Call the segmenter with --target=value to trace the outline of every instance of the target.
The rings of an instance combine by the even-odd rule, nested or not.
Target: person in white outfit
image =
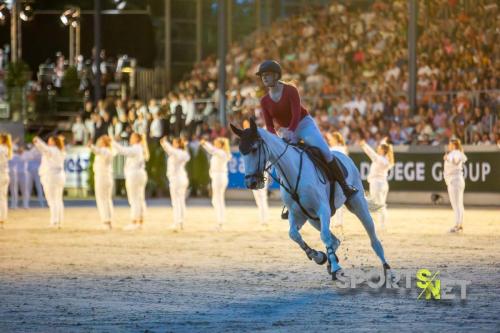
[[[229,140],[223,137],[215,138],[213,145],[202,139],[200,142],[202,147],[211,155],[209,173],[211,178],[212,198],[212,204],[216,212],[217,230],[221,230],[225,220],[225,193],[228,183],[228,163],[231,159],[231,156],[229,144]]]
[[[378,209],[380,228],[384,230],[387,222],[387,212],[386,203],[389,187],[387,178],[389,170],[394,166],[394,157],[392,145],[387,143],[385,140],[381,142],[376,151],[375,151],[362,139],[360,146],[372,161],[367,179],[369,184],[370,199],[376,204],[382,207]]]
[[[63,221],[64,204],[63,199],[63,195],[65,180],[64,163],[66,155],[64,149],[64,138],[61,136],[51,136],[46,143],[38,137],[33,138],[33,143],[40,152],[42,157],[39,173],[46,198],[50,211],[50,226],[53,227],[60,228]]]
[[[189,184],[188,176],[185,168],[187,163],[190,159],[190,155],[186,150],[186,142],[181,138],[172,139],[172,143],[171,145],[165,137],[159,142],[168,155],[167,164],[167,177],[169,181],[169,186],[171,201],[173,212],[173,225],[170,227],[175,230],[179,229],[183,229],[184,218],[186,209],[186,195]]]
[[[27,167],[28,177],[27,192],[30,197],[33,190],[33,186],[35,186],[36,192],[40,207],[45,207],[45,202],[43,190],[39,173],[39,169],[41,164],[41,154],[36,147],[32,147],[25,153],[25,157],[27,160]]]
[[[94,189],[97,207],[98,209],[101,221],[104,225],[104,229],[112,230],[113,204],[112,198],[113,192],[113,159],[114,155],[111,146],[111,139],[108,135],[104,135],[97,140],[96,145],[89,144],[91,151],[95,154],[95,158],[93,166],[94,178]]]
[[[8,190],[10,177],[9,176],[9,161],[12,156],[12,145],[11,138],[9,134],[1,133],[0,136],[0,228],[3,228],[4,223],[7,221],[8,213]]]
[[[455,225],[448,232],[455,233],[463,231],[464,207],[463,199],[464,195],[465,183],[464,179],[463,166],[467,159],[466,155],[463,153],[463,149],[459,139],[451,139],[448,146],[448,151],[444,156],[444,178],[446,183],[450,201],[455,217]]]
[[[18,174],[19,166],[22,162],[21,158],[17,152],[17,148],[15,148],[12,157],[9,161],[9,175],[10,181],[9,185],[10,199],[10,209],[17,209],[19,200],[19,176]]]
[[[22,200],[23,208],[27,209],[29,208],[30,194],[29,184],[30,182],[30,176],[28,170],[29,154],[22,145],[18,151],[21,160],[18,166],[18,178],[20,191],[22,196]]]
[[[252,190],[253,195],[257,206],[259,211],[259,217],[261,226],[268,227],[269,214],[268,195],[268,191],[267,187],[269,182],[267,181],[264,188],[256,190]],[[249,120],[245,119],[242,124],[244,129],[250,128],[250,124]],[[258,120],[263,121],[261,111],[258,115]],[[266,171],[264,175],[267,180],[271,179],[270,178]]]
[[[124,146],[114,141],[112,142],[112,146],[118,154],[124,155],[126,158],[124,169],[126,190],[128,199],[131,209],[131,213],[132,223],[125,227],[124,230],[130,231],[142,228],[146,209],[145,192],[148,177],[146,171],[146,161],[149,160],[149,151],[146,140],[142,135],[134,132],[130,135],[129,146]]]
[[[348,155],[347,145],[346,147],[345,141],[341,133],[337,131],[332,133],[326,132],[325,136],[329,145],[330,151],[335,151],[340,152],[346,155]],[[333,227],[342,227],[344,223],[344,217],[345,207],[343,206],[338,208],[335,213],[333,218],[334,220]]]
[[[259,217],[260,223],[263,227],[268,226],[269,216],[268,193],[267,183],[266,181],[266,185],[264,188],[256,190],[252,190],[253,195],[257,206],[259,211]],[[268,179],[270,177],[265,175],[267,180]]]

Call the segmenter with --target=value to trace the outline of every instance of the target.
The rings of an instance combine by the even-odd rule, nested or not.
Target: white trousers
[[[59,225],[63,222],[64,204],[63,199],[63,195],[65,180],[65,176],[63,172],[58,174],[52,174],[41,177],[41,181],[50,212],[50,225]]]
[[[336,211],[333,217],[334,221],[334,224],[339,226],[344,224],[344,218],[345,206],[340,206]]]
[[[142,220],[144,216],[146,210],[145,193],[145,189],[147,181],[147,175],[145,170],[136,170],[138,171],[129,172],[126,176],[126,182],[125,182],[128,200],[131,208],[131,217],[133,221]]]
[[[464,202],[463,204],[464,195],[465,183],[463,178],[456,178],[447,182],[447,186],[449,198],[452,208],[454,212],[455,220],[455,225],[462,225],[464,217]]]
[[[383,206],[378,212],[378,216],[379,222],[381,227],[385,227],[387,220],[387,213],[386,202],[389,188],[388,181],[374,181],[369,183],[369,188],[370,196],[375,203]]]
[[[10,183],[9,181],[10,202],[10,208],[15,209],[19,208],[18,207],[19,197],[19,181],[17,171],[12,171],[9,173]]]
[[[0,180],[0,222],[4,222],[7,220],[8,214],[8,194],[9,182],[9,178],[7,175],[6,177],[2,177]]]
[[[185,214],[186,208],[186,195],[189,183],[188,178],[184,177],[173,178],[173,176],[171,180],[169,177],[169,186],[171,201],[173,212],[173,221],[175,226],[182,226],[184,221]]]
[[[259,215],[261,225],[262,224],[267,224],[268,222],[269,210],[267,193],[267,189],[265,186],[265,188],[257,190],[252,190],[252,192],[254,196],[256,204],[259,210]]]
[[[28,173],[29,177],[28,178],[28,183],[27,190],[30,197],[33,190],[33,185],[35,186],[40,207],[44,207],[44,195],[39,174],[38,173],[38,169],[30,169]]]
[[[111,222],[113,214],[113,203],[112,199],[113,191],[113,177],[109,173],[103,174],[95,173],[95,184],[94,188],[96,200],[97,207],[100,215],[101,222]]]
[[[20,190],[22,196],[23,208],[29,208],[30,193],[29,184],[29,180],[30,176],[28,172],[24,172],[22,173],[18,173],[18,186]]]
[[[218,225],[222,225],[225,221],[225,192],[228,185],[228,173],[211,173],[212,199],[212,204],[215,210],[216,216],[216,220]]]

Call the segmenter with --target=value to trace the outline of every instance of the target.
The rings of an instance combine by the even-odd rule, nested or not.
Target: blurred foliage
[[[79,90],[80,80],[78,76],[77,68],[74,66],[70,66],[65,72],[62,80],[61,91],[61,96],[71,98],[77,97],[79,94]]]
[[[15,87],[20,88],[24,87],[30,78],[30,71],[29,66],[24,62],[20,61],[13,63],[9,63],[7,67],[7,74],[5,82],[6,86],[10,88],[14,88]]]

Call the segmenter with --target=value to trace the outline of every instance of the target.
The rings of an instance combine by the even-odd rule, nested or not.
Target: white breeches
[[[336,211],[333,217],[335,226],[336,225],[340,225],[339,226],[344,224],[344,218],[345,206],[340,206]]]
[[[7,220],[8,214],[8,194],[9,182],[9,178],[7,175],[6,177],[2,177],[2,179],[0,179],[0,222],[4,222]]]
[[[374,181],[369,183],[369,188],[370,196],[375,203],[383,206],[378,212],[380,226],[384,227],[387,220],[387,213],[386,202],[389,188],[388,181]]]
[[[97,207],[100,215],[101,222],[111,222],[113,214],[113,203],[112,199],[113,191],[113,179],[112,175],[106,174],[107,175],[102,175],[95,173],[95,185],[94,189],[95,193]]]
[[[178,226],[182,226],[183,224],[186,208],[186,193],[188,188],[189,182],[187,177],[179,177],[170,179],[169,180],[169,186],[171,201],[173,212],[173,217],[174,225]]]
[[[125,182],[128,200],[131,208],[131,217],[133,221],[142,220],[144,216],[146,208],[145,195],[145,189],[147,181],[147,175],[145,170],[138,170],[131,172],[127,173]]]
[[[23,208],[29,208],[30,192],[29,184],[30,182],[30,176],[28,172],[23,172],[22,174],[18,174],[18,186],[20,190],[22,197],[23,204]]]
[[[216,216],[216,220],[219,225],[222,225],[225,221],[225,192],[228,185],[228,177],[227,173],[211,173],[212,199],[212,204],[215,210]]]
[[[260,223],[263,224],[267,224],[268,222],[269,210],[267,194],[267,188],[263,188],[263,189],[256,190],[252,190],[259,212]]]
[[[19,196],[19,182],[18,175],[16,171],[12,171],[9,175],[10,180],[9,184],[10,200],[10,207],[15,210],[18,206]]]
[[[44,200],[44,196],[40,177],[38,173],[38,169],[34,170],[30,170],[28,174],[29,176],[27,190],[30,196],[33,190],[33,186],[35,186],[37,194],[38,199],[40,206],[43,206]]]
[[[447,181],[447,186],[449,198],[455,217],[455,225],[462,225],[464,217],[464,205],[463,201],[464,199],[464,195],[465,183],[463,178],[458,178],[450,180],[448,183]]]
[[[46,175],[41,178],[41,180],[46,199],[50,210],[50,223],[53,225],[60,225],[63,221],[63,214],[64,210],[63,195],[65,180],[65,176],[63,172],[58,174],[50,175]]]

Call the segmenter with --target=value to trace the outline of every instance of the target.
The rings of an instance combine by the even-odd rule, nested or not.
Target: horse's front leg
[[[332,276],[332,280],[337,280],[336,274],[341,270],[341,266],[339,265],[337,256],[336,256],[335,252],[340,242],[330,231],[330,208],[323,205],[319,208],[318,215],[320,219],[320,232],[321,238],[326,248],[329,265],[332,265],[329,272]]]
[[[299,231],[306,221],[305,218],[299,217],[294,214],[295,213],[290,212],[289,217],[289,237],[298,244],[305,253],[309,260],[312,260],[319,265],[323,265],[327,260],[326,254],[321,251],[317,251],[311,248],[303,239]]]

